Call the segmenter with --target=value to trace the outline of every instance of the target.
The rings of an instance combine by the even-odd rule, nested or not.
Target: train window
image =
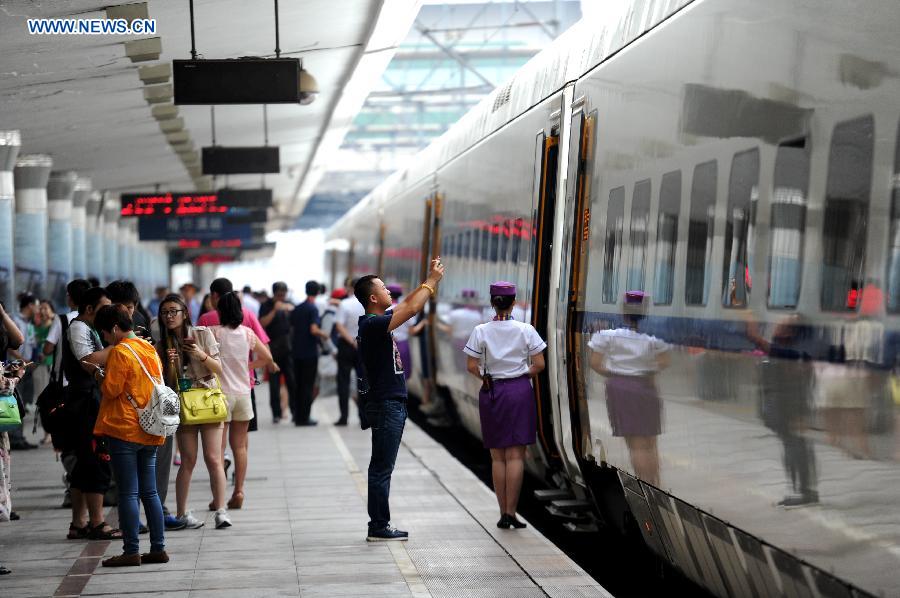
[[[520,250],[521,246],[524,241],[523,230],[524,225],[522,218],[518,218],[513,222],[511,224],[511,236],[510,240],[511,246],[511,252],[510,261],[515,264],[519,262],[520,256]]]
[[[645,290],[645,275],[650,209],[651,187],[651,181],[647,179],[636,183],[633,190],[630,230],[630,256],[627,277],[626,290]]]
[[[472,232],[473,231],[469,230],[464,232],[462,236],[462,240],[461,257],[466,258],[470,257],[470,252],[472,237]]]
[[[654,303],[660,305],[667,305],[672,303],[674,292],[675,257],[678,238],[678,223],[681,201],[681,171],[673,171],[663,175],[661,179],[655,257],[654,292]]]
[[[889,312],[894,313],[900,312],[900,127],[898,127],[895,155],[891,209],[891,215],[890,228],[887,285],[887,308]]]
[[[706,305],[710,284],[712,243],[714,232],[714,216],[716,196],[717,172],[717,164],[714,160],[700,164],[695,167],[692,184],[687,245],[687,257],[685,275],[685,304],[690,305]]]
[[[798,305],[801,286],[802,260],[809,180],[810,158],[807,139],[779,144],[775,162],[770,223],[768,307],[773,308],[794,308]]]
[[[503,262],[508,261],[511,229],[511,220],[504,220],[501,227],[499,238],[499,260]]]
[[[865,240],[867,236],[868,205],[871,187],[874,128],[874,118],[870,115],[835,125],[829,155],[823,230],[823,270],[821,294],[821,306],[823,310],[840,311],[857,310],[865,262]]]
[[[490,248],[490,253],[489,257],[490,261],[496,263],[499,259],[499,251],[500,241],[502,236],[501,227],[495,224],[491,226],[489,230]]]
[[[756,233],[755,224],[758,201],[759,166],[759,150],[755,148],[735,155],[732,162],[730,175],[725,229],[722,292],[722,305],[728,307],[746,307],[749,301],[752,285],[753,260],[754,242]]]
[[[621,255],[624,220],[624,205],[625,191],[624,187],[618,187],[610,191],[607,213],[606,232],[604,239],[603,279],[602,294],[602,302],[607,303],[613,303],[617,302],[619,265]]]
[[[490,248],[491,236],[490,231],[488,226],[485,226],[481,231],[481,249],[480,256],[483,261],[488,261],[490,254]]]

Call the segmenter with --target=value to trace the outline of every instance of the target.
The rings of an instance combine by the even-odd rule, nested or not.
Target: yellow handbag
[[[221,388],[192,388],[181,393],[181,423],[185,425],[194,425],[224,422],[227,416],[227,406],[226,397]]]

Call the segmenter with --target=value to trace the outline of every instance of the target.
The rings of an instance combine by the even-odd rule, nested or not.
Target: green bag
[[[18,404],[14,395],[5,395],[0,397],[0,433],[15,430],[21,426],[22,422]]]

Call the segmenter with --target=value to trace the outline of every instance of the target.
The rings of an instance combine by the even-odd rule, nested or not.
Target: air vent
[[[510,83],[500,90],[495,98],[493,106],[492,112],[496,112],[499,108],[508,103],[510,99],[512,83]]]

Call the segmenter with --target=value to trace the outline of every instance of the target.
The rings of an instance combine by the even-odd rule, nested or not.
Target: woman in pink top
[[[278,372],[269,349],[252,330],[242,325],[243,317],[241,300],[236,293],[230,292],[221,296],[216,308],[221,326],[211,327],[219,346],[219,356],[222,369],[221,384],[228,401],[228,417],[225,424],[227,433],[223,438],[222,452],[225,452],[225,438],[229,438],[235,462],[235,482],[233,494],[227,505],[229,509],[241,509],[244,496],[243,487],[246,476],[248,461],[248,429],[253,413],[250,395],[251,391],[248,372],[255,368],[265,366],[272,372]],[[248,356],[252,351],[256,358],[248,363]]]

